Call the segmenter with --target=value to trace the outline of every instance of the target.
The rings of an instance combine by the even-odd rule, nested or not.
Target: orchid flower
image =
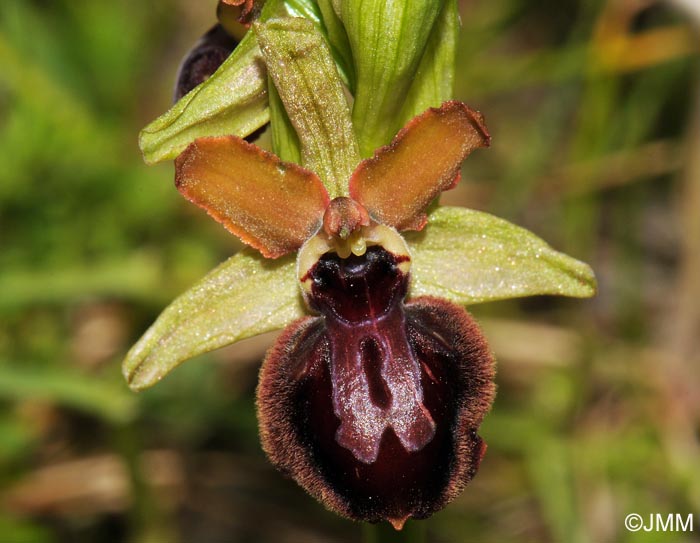
[[[285,328],[263,361],[257,395],[261,442],[271,462],[333,511],[353,519],[374,522],[386,519],[399,529],[408,518],[426,518],[456,497],[476,472],[486,448],[477,431],[494,398],[494,360],[481,331],[463,305],[536,294],[591,296],[596,288],[590,267],[556,251],[530,232],[488,214],[463,208],[432,206],[438,195],[458,183],[462,161],[474,150],[491,142],[482,115],[460,102],[449,100],[414,117],[386,144],[362,159],[374,138],[360,137],[327,41],[310,20],[300,18],[270,19],[252,26],[271,81],[269,107],[283,107],[290,126],[272,124],[275,147],[302,164],[283,159],[245,141],[241,135],[196,136],[176,157],[176,186],[180,192],[249,246],[216,268],[197,285],[173,302],[128,354],[123,370],[130,385],[137,390],[149,387],[188,358],[264,332]]]

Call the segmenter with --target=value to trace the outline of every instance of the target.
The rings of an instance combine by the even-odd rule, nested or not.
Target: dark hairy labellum
[[[476,472],[486,447],[476,432],[494,397],[494,362],[478,326],[464,309],[447,301],[425,296],[404,303],[410,277],[401,263],[410,257],[394,254],[375,244],[362,255],[343,258],[332,252],[324,254],[308,272],[311,287],[306,300],[321,316],[302,318],[288,327],[271,349],[263,365],[258,393],[258,407],[263,447],[274,464],[332,510],[354,519],[374,522],[387,519],[399,529],[408,517],[426,518],[457,496]]]

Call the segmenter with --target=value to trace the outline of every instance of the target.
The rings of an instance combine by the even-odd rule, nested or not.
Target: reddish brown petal
[[[452,101],[444,103],[440,108],[432,108],[409,122],[397,135],[391,144],[376,151],[375,156],[360,163],[350,179],[350,196],[364,206],[377,221],[401,230],[420,230],[425,224],[424,210],[439,193],[453,186],[459,178],[460,164],[475,148],[489,146],[490,138],[481,115],[461,102]]]
[[[244,242],[259,250],[264,256],[275,258],[296,250],[321,226],[324,211],[329,202],[326,190],[316,175],[294,164],[281,162],[277,157],[235,136],[199,138],[176,159],[176,187],[187,199],[201,207]]]

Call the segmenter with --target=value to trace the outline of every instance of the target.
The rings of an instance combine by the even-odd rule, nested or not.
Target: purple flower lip
[[[262,369],[258,395],[258,410],[263,446],[271,461],[329,508],[353,519],[373,522],[388,520],[399,530],[408,518],[426,518],[455,497],[475,474],[486,447],[476,432],[494,397],[494,363],[480,330],[464,309],[442,299],[423,297],[404,303],[409,277],[401,268],[409,255],[394,254],[375,244],[360,256],[339,257],[335,252],[323,255],[308,273],[311,287],[306,300],[320,316],[302,318],[289,326],[269,352]]]

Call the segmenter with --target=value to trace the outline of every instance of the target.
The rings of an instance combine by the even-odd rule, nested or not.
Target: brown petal
[[[244,242],[259,250],[264,256],[275,258],[296,250],[321,226],[324,211],[330,200],[323,185],[315,174],[294,164],[282,162],[275,156],[234,136],[201,138],[192,143],[176,160],[176,187],[187,199],[201,207]]]
[[[446,102],[439,108],[432,108],[412,120],[399,132],[390,145],[383,147],[376,151],[374,157],[363,161],[354,172],[350,181],[350,196],[364,206],[377,221],[401,230],[421,230],[426,220],[424,210],[439,193],[454,186],[458,180],[461,163],[475,148],[489,146],[490,138],[481,115],[461,102]]]

